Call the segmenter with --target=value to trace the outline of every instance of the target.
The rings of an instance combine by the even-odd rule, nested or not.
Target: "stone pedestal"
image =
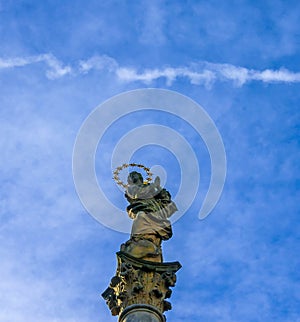
[[[163,263],[159,263],[138,259],[120,250],[117,254],[118,265],[116,275],[112,278],[109,286],[102,295],[111,311],[112,315],[119,315],[119,322],[165,322],[163,312],[171,309],[171,303],[165,299],[170,298],[172,292],[170,288],[175,286],[176,278],[175,274],[181,267],[180,262]]]

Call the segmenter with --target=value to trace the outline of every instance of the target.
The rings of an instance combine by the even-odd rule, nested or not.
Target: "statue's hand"
[[[155,181],[154,179],[154,183],[156,187],[160,187],[160,177],[156,176]]]

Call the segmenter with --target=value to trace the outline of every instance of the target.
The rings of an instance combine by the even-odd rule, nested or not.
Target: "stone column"
[[[118,263],[116,275],[112,278],[109,286],[102,295],[111,311],[112,315],[119,315],[119,322],[165,322],[164,312],[171,309],[171,303],[166,300],[171,297],[171,287],[175,286],[176,278],[175,274],[181,267],[180,262],[163,263],[159,263],[138,259],[120,250],[117,254]]]
[[[128,307],[123,311],[119,317],[119,322],[165,322],[165,319],[163,315],[157,309],[152,306],[143,304],[137,305],[139,304],[135,304]]]

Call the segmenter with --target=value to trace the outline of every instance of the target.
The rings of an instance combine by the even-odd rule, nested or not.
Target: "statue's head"
[[[127,180],[129,185],[133,185],[134,184],[136,185],[143,184],[143,177],[139,172],[133,171],[134,172],[130,172],[130,173]]]

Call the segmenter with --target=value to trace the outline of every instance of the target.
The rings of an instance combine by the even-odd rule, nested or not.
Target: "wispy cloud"
[[[60,61],[52,54],[43,54],[34,56],[11,58],[0,58],[0,69],[15,68],[38,63],[44,63],[47,65],[46,76],[50,79],[54,79],[63,77],[69,74],[76,75],[85,74],[93,70],[109,72],[114,75],[120,80],[126,82],[141,82],[146,84],[150,84],[159,79],[165,79],[167,85],[169,86],[176,81],[185,79],[193,85],[203,85],[210,88],[215,81],[231,81],[236,86],[240,86],[252,81],[260,81],[266,83],[296,83],[300,82],[300,72],[295,72],[284,68],[274,69],[257,70],[229,64],[221,64],[211,63],[203,61],[191,64],[187,66],[144,69],[122,66],[113,58],[106,55],[97,55],[85,60],[81,60],[77,63],[71,66]]]
[[[204,84],[204,85],[209,87],[216,81],[232,81],[237,86],[241,86],[250,81],[261,81],[267,83],[273,83],[277,82],[286,83],[291,83],[300,82],[300,72],[293,72],[283,68],[276,70],[267,69],[262,71],[244,68],[245,67],[236,66],[228,64],[215,64],[203,62],[190,67],[156,69],[146,70],[138,73],[136,69],[130,68],[119,68],[116,72],[119,79],[126,81],[141,81],[145,83],[150,83],[160,78],[165,78],[168,86],[170,85],[175,81],[181,78],[186,78],[191,84],[198,85]]]
[[[64,64],[60,61],[52,54],[42,54],[40,55],[31,56],[23,57],[10,58],[4,59],[6,58],[0,58],[0,70],[3,69],[20,67],[24,66],[38,63],[43,62],[50,68],[46,72],[46,76],[50,79],[54,79],[62,77],[72,72],[72,68],[69,66]]]
[[[112,58],[106,55],[101,55],[103,56],[94,56],[86,60],[81,60],[79,63],[79,72],[82,73],[87,73],[91,70],[107,70],[111,72],[113,72],[118,69],[118,64],[115,59]]]

